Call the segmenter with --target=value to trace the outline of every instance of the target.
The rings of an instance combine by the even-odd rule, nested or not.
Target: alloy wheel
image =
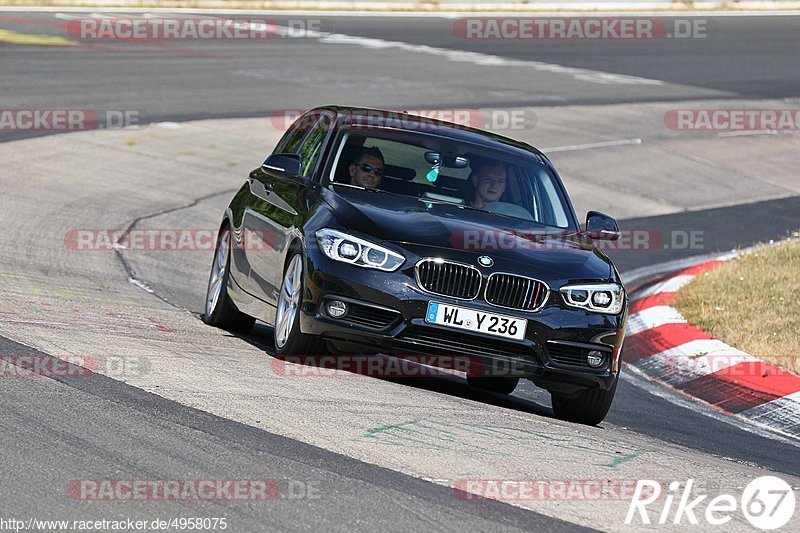
[[[291,334],[300,301],[302,282],[302,261],[301,257],[298,253],[291,260],[286,270],[282,284],[276,318],[275,330],[276,342],[277,347],[282,348],[287,342]]]
[[[206,304],[206,314],[211,317],[218,304],[223,287],[227,268],[229,241],[229,230],[226,229],[220,236],[213,264],[208,286]]]

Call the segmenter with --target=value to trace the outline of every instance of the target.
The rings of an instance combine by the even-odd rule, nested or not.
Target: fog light
[[[347,306],[344,302],[337,300],[332,300],[327,303],[327,311],[329,315],[334,318],[341,318],[346,314],[348,310]]]
[[[604,358],[604,354],[599,351],[594,350],[587,353],[587,362],[589,366],[595,368],[599,367],[603,364]]]

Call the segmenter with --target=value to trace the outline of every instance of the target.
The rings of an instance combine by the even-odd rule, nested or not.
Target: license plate
[[[524,340],[528,320],[487,312],[430,301],[428,305],[425,319],[427,323],[435,324],[487,334],[510,339]]]

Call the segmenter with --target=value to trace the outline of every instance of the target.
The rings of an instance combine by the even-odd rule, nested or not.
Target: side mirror
[[[298,176],[301,172],[301,156],[298,154],[273,154],[268,157],[262,165],[262,168],[267,171],[281,172],[293,176]]]
[[[600,212],[594,211],[587,212],[586,223],[586,231],[592,239],[601,240],[608,240],[613,241],[619,239],[621,235],[621,231],[617,222],[614,218]]]

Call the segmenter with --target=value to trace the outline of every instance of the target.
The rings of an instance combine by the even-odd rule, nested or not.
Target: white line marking
[[[611,84],[632,85],[664,85],[663,81],[639,77],[565,66],[558,64],[535,61],[511,59],[500,56],[462,50],[449,49],[417,44],[351,35],[304,30],[300,35],[286,27],[278,26],[274,28],[283,36],[305,38],[316,38],[321,44],[353,45],[375,50],[398,50],[441,57],[449,61],[469,63],[479,66],[493,66],[526,68],[542,72],[548,72],[570,76],[576,80],[607,85]],[[630,144],[642,144],[642,139],[627,139],[629,140],[602,142],[563,148],[572,149],[592,148]]]
[[[103,20],[111,18],[121,18],[116,16],[114,17],[109,17],[109,15],[105,13],[104,13],[93,12],[89,14],[89,18],[101,20]],[[129,18],[133,18],[135,17],[129,16]]]
[[[626,336],[631,336],[646,330],[658,327],[665,324],[676,323],[687,323],[683,316],[674,308],[669,306],[654,306],[629,316],[628,320]]]
[[[84,20],[90,18],[100,20],[122,18],[118,15],[123,14],[118,12],[111,15],[108,13],[100,13],[96,12],[90,13],[85,13],[82,15],[71,15],[67,13],[60,12],[53,15],[56,19],[71,21],[74,20]],[[147,14],[141,15],[130,15],[130,14],[123,18],[129,19],[147,18]]]
[[[745,136],[768,135],[777,135],[779,131],[775,130],[755,130],[753,131],[744,131],[722,132],[718,133],[718,137],[734,137]]]
[[[706,254],[687,258],[688,259],[679,259],[622,272],[621,274],[625,285],[634,285],[642,280],[651,279],[659,275],[680,271],[715,258],[716,254]]]
[[[154,290],[141,281],[135,278],[131,277],[129,277],[128,282],[142,289],[151,294],[154,294]]]
[[[547,148],[542,148],[541,151],[547,153],[581,150],[599,148],[628,145],[640,145],[643,141],[639,137],[634,139],[629,139],[581,144]]]
[[[637,292],[636,297],[631,301],[636,301],[643,298],[662,293],[676,292],[697,276],[691,275],[681,275],[672,277],[664,281],[655,284],[643,290]]]
[[[326,44],[355,45],[373,49],[392,49],[441,57],[451,61],[469,63],[480,66],[494,66],[527,68],[538,71],[547,72],[572,76],[576,80],[602,84],[659,85],[663,85],[664,81],[625,75],[608,73],[604,72],[535,61],[509,59],[499,56],[468,51],[448,49],[409,43],[341,34],[329,34],[320,32],[319,42]],[[313,32],[306,31],[306,37],[314,37]]]

